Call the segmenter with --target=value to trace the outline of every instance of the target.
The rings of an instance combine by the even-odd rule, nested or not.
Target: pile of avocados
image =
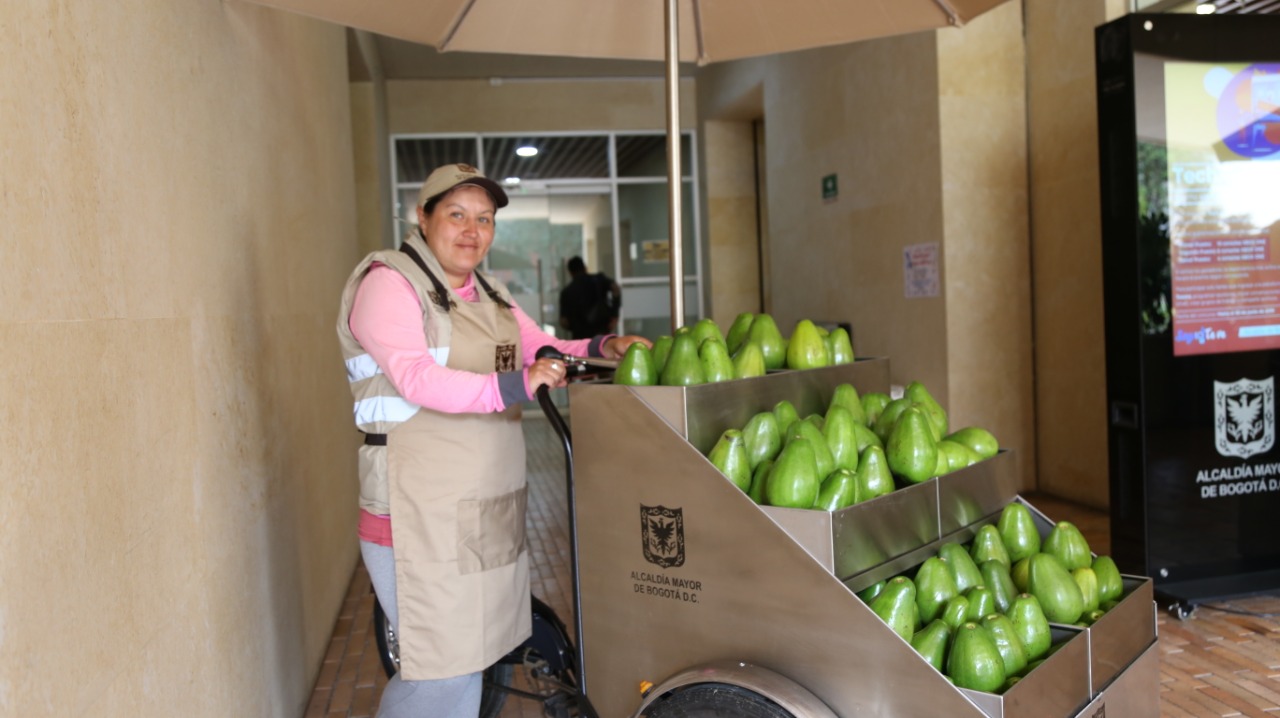
[[[755,414],[744,427],[725,429],[707,457],[730,480],[758,504],[794,508],[834,511],[891,493],[897,485],[910,485],[963,468],[995,455],[1000,448],[994,436],[981,427],[967,427],[948,434],[948,415],[920,382],[912,382],[898,400],[874,391],[861,396],[851,383],[836,386],[825,415],[813,414],[801,419],[791,401],[781,400],[770,410]]]
[[[690,326],[681,327],[671,336],[661,336],[656,339],[652,350],[640,344],[632,344],[619,364],[613,379],[615,384],[638,386],[688,386],[762,376],[769,370],[804,369],[851,363],[854,359],[850,337],[842,327],[829,332],[806,319],[798,321],[790,338],[784,338],[770,314],[743,313],[736,318],[727,334],[722,334],[714,319],[704,318]]]
[[[1015,501],[1005,506],[996,523],[980,526],[968,547],[949,541],[911,572],[877,583],[858,594],[887,625],[909,643],[931,665],[960,687],[999,694],[1013,686],[1065,642],[1053,646],[1050,623],[1087,627],[1116,605],[1124,593],[1123,581],[1113,560],[1107,556],[1093,557],[1087,542],[1075,525],[1065,521],[1055,524],[1043,542],[1027,506]]]

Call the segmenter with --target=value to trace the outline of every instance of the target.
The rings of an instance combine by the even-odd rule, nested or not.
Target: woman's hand
[[[536,394],[539,387],[544,385],[550,388],[565,386],[565,378],[567,374],[567,367],[564,361],[552,358],[537,359],[528,369],[528,382],[531,395]]]
[[[653,345],[651,341],[644,337],[636,335],[614,336],[601,344],[601,352],[604,358],[611,359],[621,359],[625,354],[628,347],[634,343],[640,343],[651,349]]]

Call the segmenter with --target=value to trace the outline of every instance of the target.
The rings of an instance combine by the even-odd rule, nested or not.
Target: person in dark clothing
[[[591,338],[599,335],[616,333],[621,299],[621,289],[615,281],[603,273],[590,274],[586,270],[585,264],[581,257],[576,256],[569,259],[566,266],[572,281],[560,292],[560,325],[571,332],[572,338]]]

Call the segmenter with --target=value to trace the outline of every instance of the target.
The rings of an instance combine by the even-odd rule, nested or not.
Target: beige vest
[[[529,636],[531,629],[528,565],[525,537],[525,455],[519,405],[491,414],[447,414],[416,406],[408,417],[386,413],[360,425],[360,402],[380,395],[391,383],[379,373],[351,384],[357,407],[357,422],[365,432],[387,433],[387,446],[362,446],[362,454],[382,455],[384,460],[361,461],[362,506],[366,505],[366,488],[384,484],[391,517],[396,568],[402,678],[409,680],[444,678],[484,670]],[[521,353],[519,329],[512,312],[482,293],[478,302],[465,302],[445,284],[452,305],[447,315],[433,301],[434,288],[416,264],[401,252],[377,252],[352,273],[356,286],[373,261],[380,261],[402,273],[414,287],[423,306],[428,342],[439,362],[453,369],[486,374],[518,369]],[[349,369],[361,351],[346,327],[354,292],[349,282],[338,324]],[[413,236],[405,242],[417,249],[437,278],[445,276],[423,241]],[[512,302],[504,287],[489,280],[501,297]],[[442,348],[442,323],[448,332]]]

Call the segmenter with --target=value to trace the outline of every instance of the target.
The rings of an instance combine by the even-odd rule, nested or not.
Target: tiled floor
[[[1160,655],[1160,716],[1175,718],[1235,717],[1280,718],[1280,593],[1232,601],[1228,607],[1245,613],[1232,613],[1200,607],[1188,621],[1178,621],[1162,610],[1158,616]],[[526,414],[530,493],[528,524],[531,546],[533,591],[551,606],[572,629],[568,563],[567,509],[565,499],[563,452],[551,427],[534,411]],[[377,660],[376,643],[371,629],[373,598],[363,567],[357,567],[305,718],[362,718],[373,715],[385,679]],[[1110,552],[1109,526],[1106,514],[1045,496],[1031,495],[1026,498],[1049,518],[1076,522],[1097,554]],[[539,718],[540,706],[528,700],[508,699],[501,718]]]

